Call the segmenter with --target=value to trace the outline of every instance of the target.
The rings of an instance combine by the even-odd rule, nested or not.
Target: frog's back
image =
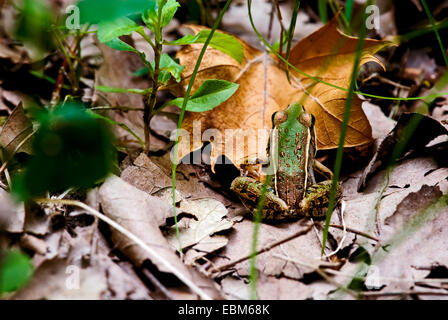
[[[311,127],[307,122],[303,123],[299,120],[305,113],[301,105],[296,104],[283,111],[287,113],[287,120],[276,125],[278,140],[278,163],[277,168],[276,181],[278,196],[286,201],[287,204],[292,207],[297,207],[303,197],[307,184],[309,164],[313,157],[310,157],[310,152],[314,152],[314,148],[310,151],[312,135],[311,132]]]

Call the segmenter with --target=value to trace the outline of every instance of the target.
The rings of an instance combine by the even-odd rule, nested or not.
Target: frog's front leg
[[[321,218],[326,216],[327,211],[331,192],[332,180],[328,180],[318,183],[314,184],[308,187],[304,195],[303,199],[299,203],[299,207],[295,210],[296,215],[313,217],[316,218]],[[335,204],[339,203],[342,197],[342,189],[339,182],[338,182],[335,200]]]
[[[234,179],[231,185],[231,190],[235,192],[243,203],[251,212],[255,212],[257,206],[262,194],[263,186],[264,184],[250,177],[241,177],[241,176]],[[261,218],[264,219],[276,219],[274,220],[289,218],[291,217],[291,209],[284,201],[275,194],[271,187],[269,188],[265,195],[265,200],[264,207],[261,212]]]
[[[331,180],[333,177],[333,172],[328,168],[320,162],[318,160],[314,159],[313,168],[316,171],[324,177],[329,180]]]

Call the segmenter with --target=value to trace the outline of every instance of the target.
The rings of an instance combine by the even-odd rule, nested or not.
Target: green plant
[[[86,22],[98,22],[98,29],[97,33],[99,41],[116,50],[133,52],[137,54],[145,65],[145,69],[138,71],[138,75],[147,74],[152,83],[151,87],[145,90],[114,88],[100,86],[96,89],[108,92],[122,92],[140,94],[144,97],[144,152],[149,153],[150,137],[150,129],[149,124],[153,116],[167,106],[174,105],[181,107],[183,99],[179,98],[157,107],[157,92],[165,88],[169,81],[180,82],[184,67],[167,54],[163,53],[163,46],[170,45],[187,45],[199,43],[205,43],[210,34],[210,30],[203,30],[195,35],[188,35],[180,39],[170,42],[163,39],[163,28],[171,21],[180,5],[176,0],[159,0],[145,2],[144,10],[137,11],[127,10],[122,10],[122,15],[111,14],[107,17],[91,17],[88,13]],[[237,89],[239,85],[222,80],[208,80],[193,94],[186,107],[186,111],[199,112],[211,110],[229,98]],[[210,46],[227,54],[239,62],[243,60],[243,49],[240,43],[232,36],[216,32],[210,42]],[[119,37],[135,33],[141,36],[154,51],[154,61],[148,61],[144,53],[139,51],[129,44],[121,40]],[[80,2],[81,10],[90,12],[98,5],[94,2],[86,0]],[[144,27],[136,22],[139,17],[151,32],[152,38],[146,33]],[[130,16],[125,13],[137,13],[139,16]]]
[[[40,110],[35,116],[35,121],[38,127],[35,134],[32,143],[34,155],[27,162],[25,168],[14,175],[13,190],[17,198],[24,200],[45,195],[45,192],[59,193],[71,188],[86,189],[92,187],[112,170],[115,157],[115,152],[112,135],[108,128],[103,120],[97,120],[83,105],[76,103],[67,103],[48,110]]]
[[[32,274],[33,269],[30,257],[18,251],[13,250],[9,251],[0,252],[0,296],[4,293],[12,292],[15,291],[24,285],[30,278]]]

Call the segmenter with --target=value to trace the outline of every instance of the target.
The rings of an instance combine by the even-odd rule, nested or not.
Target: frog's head
[[[307,128],[311,128],[314,124],[314,118],[311,114],[307,113],[303,106],[298,103],[294,103],[289,105],[287,109],[274,113],[272,118],[273,126],[276,127],[287,121],[298,121]]]

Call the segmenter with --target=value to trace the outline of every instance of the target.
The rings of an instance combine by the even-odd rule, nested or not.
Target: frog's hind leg
[[[300,201],[298,213],[305,216],[310,216],[316,218],[322,218],[326,216],[327,211],[330,197],[332,182],[331,180],[327,180],[310,186],[307,189],[303,199]],[[336,200],[335,204],[339,203],[342,197],[342,189],[338,181],[338,183],[335,200]]]
[[[250,177],[237,177],[232,183],[231,188],[238,196],[246,207],[252,211],[255,211],[262,194],[264,184]],[[286,219],[289,213],[289,208],[285,202],[281,199],[269,188],[265,195],[265,201],[263,210],[261,212],[261,219]]]

